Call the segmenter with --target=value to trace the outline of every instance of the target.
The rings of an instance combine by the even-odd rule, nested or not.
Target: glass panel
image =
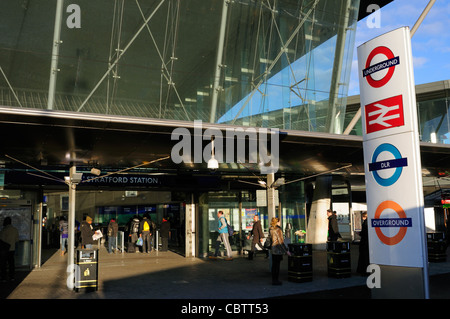
[[[225,46],[225,74],[222,104],[218,111],[223,115],[217,121],[234,124],[318,131],[331,131],[331,124],[327,118],[333,114],[334,132],[342,132],[342,118],[345,114],[345,97],[347,93],[356,18],[356,12],[349,7],[351,1],[333,2],[320,2],[315,7],[312,1],[269,1],[265,2],[253,2],[247,6],[233,5],[229,20],[228,36]],[[340,16],[335,12],[349,12]],[[354,1],[353,5],[360,5]]]
[[[223,0],[114,1],[106,0],[78,0],[78,12],[64,3],[62,10],[61,31],[56,79],[56,92],[54,109],[61,110],[168,119],[214,121],[223,123],[315,131],[341,131],[352,51],[359,0],[332,1],[294,0],[244,0],[228,2],[225,24],[221,24]],[[47,109],[56,7],[57,0],[20,2],[14,1],[1,1],[0,65],[5,74],[0,78],[0,100],[3,105]],[[214,92],[218,95],[217,111],[210,117]],[[220,29],[225,32],[224,43],[218,43]],[[223,59],[217,63],[218,53],[223,49]],[[213,84],[219,68],[218,88]],[[70,23],[79,18],[80,28]]]
[[[440,99],[418,102],[418,111],[420,135],[421,141],[429,142],[433,143],[450,144],[450,127],[448,111],[448,101],[447,98]]]

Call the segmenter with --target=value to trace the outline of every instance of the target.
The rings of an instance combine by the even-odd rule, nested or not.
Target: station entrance
[[[261,204],[257,192],[264,189],[236,181],[218,176],[219,186],[208,183],[201,188],[192,186],[190,191],[183,189],[147,189],[129,190],[117,188],[111,189],[91,188],[84,191],[81,187],[76,191],[75,218],[77,227],[88,216],[92,218],[94,228],[99,229],[105,234],[109,221],[114,218],[119,224],[120,235],[117,242],[120,248],[126,250],[130,232],[130,223],[133,218],[142,219],[145,215],[156,224],[158,230],[164,218],[170,222],[169,249],[184,256],[205,257],[214,252],[217,234],[217,212],[221,210],[235,231],[231,239],[233,253],[243,254],[248,243],[246,239],[252,228],[254,214],[259,215],[266,234],[269,228],[268,209],[266,204]],[[304,182],[281,187],[277,192],[276,214],[283,222],[282,228],[289,230],[286,234],[290,238],[294,237],[295,230],[306,230],[306,202]],[[58,226],[60,219],[68,217],[69,200],[67,191],[54,191],[44,192],[43,247],[59,247],[60,242]],[[154,246],[157,250],[161,242],[160,236],[154,236]],[[193,178],[187,185],[195,185]],[[108,239],[104,237],[103,244]]]
[[[119,231],[117,245],[118,250],[126,252],[128,243],[131,239],[131,224],[133,219],[143,220],[144,216],[154,223],[156,232],[153,237],[153,248],[158,250],[162,243],[159,229],[163,219],[167,220],[170,224],[169,249],[180,254],[185,255],[185,202],[179,199],[172,200],[172,195],[170,191],[150,191],[146,190],[134,191],[106,190],[77,191],[76,206],[76,218],[75,245],[79,245],[79,224],[89,216],[92,220],[92,225],[95,230],[101,230],[103,236],[98,244],[107,247],[107,229],[109,222],[113,219],[118,223]],[[45,206],[45,213],[43,225],[43,247],[60,248],[60,240],[59,221],[68,217],[68,192],[52,192],[44,194]]]
[[[234,233],[230,240],[233,254],[245,255],[251,244],[247,238],[252,228],[254,214],[259,215],[266,237],[270,226],[268,207],[258,196],[263,188],[244,182],[246,176],[228,176],[210,174],[205,176],[178,177],[183,183],[163,185],[160,189],[153,187],[143,187],[134,189],[102,185],[84,185],[77,188],[75,204],[75,246],[80,246],[79,224],[89,216],[93,221],[93,227],[102,231],[104,236],[98,243],[107,248],[107,226],[111,219],[115,219],[119,225],[118,248],[126,254],[130,231],[130,223],[133,218],[142,219],[145,215],[156,224],[157,233],[153,238],[153,248],[159,249],[162,242],[159,231],[163,218],[170,222],[169,250],[186,257],[197,257],[204,258],[214,253],[218,231],[217,211],[223,211],[228,223],[234,227]],[[69,216],[69,196],[66,187],[47,186],[40,190],[17,191],[17,198],[22,197],[22,193],[35,194],[30,207],[32,218],[32,236],[41,239],[33,241],[41,245],[34,245],[28,258],[33,260],[29,266],[39,266],[39,258],[31,257],[40,255],[39,248],[60,248],[61,239],[58,221]],[[280,186],[277,190],[276,216],[282,221],[282,228],[288,242],[299,242],[298,231],[305,231],[311,205],[315,179],[312,179]],[[351,196],[343,196],[341,190],[336,197],[333,192],[332,200],[334,205],[349,206]],[[345,224],[340,225],[342,229],[352,227],[347,217]],[[295,180],[297,176],[284,175],[288,181]],[[348,211],[338,213],[348,217]]]

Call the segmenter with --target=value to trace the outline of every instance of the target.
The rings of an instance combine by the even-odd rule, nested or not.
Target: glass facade
[[[247,0],[233,1],[211,0],[144,0],[136,1],[114,0],[79,0],[72,4],[62,0],[32,0],[27,2],[13,1],[2,1],[0,5],[0,64],[2,71],[0,78],[0,104],[4,106],[58,110],[176,120],[200,120],[208,122],[338,133],[342,132],[359,0],[328,1],[324,0]]]
[[[53,0],[31,0],[27,1],[1,1],[0,6],[0,106],[26,108],[185,121],[200,120],[204,122],[318,132],[342,133],[359,5],[359,0],[139,0],[79,0],[75,1]],[[238,234],[233,243],[234,250],[242,249],[243,234],[251,229],[252,214],[260,212],[265,230],[269,228],[266,207],[256,207],[255,190],[223,192],[206,192],[199,195],[199,255],[210,253],[216,237],[217,210],[224,210]],[[305,218],[308,205],[303,181],[278,188],[281,206],[277,207],[277,215],[282,217],[283,229],[291,229],[290,236],[297,230],[305,230]]]
[[[420,141],[436,144],[450,144],[450,91],[448,88],[448,81],[441,81],[437,82],[431,83],[416,86],[416,103],[419,126],[419,137]],[[345,126],[349,125],[351,121],[355,116],[360,106],[358,96],[349,98],[352,102],[347,107],[345,118]],[[360,118],[353,128],[350,134],[363,136],[361,119]]]

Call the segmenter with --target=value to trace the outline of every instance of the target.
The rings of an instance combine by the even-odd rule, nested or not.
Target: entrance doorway
[[[107,227],[111,219],[115,219],[119,225],[118,245],[123,245],[122,249],[126,251],[127,243],[129,239],[131,220],[135,217],[141,220],[145,215],[156,224],[156,236],[153,237],[153,247],[158,250],[162,243],[159,231],[159,228],[164,218],[170,222],[170,226],[169,249],[182,255],[185,254],[184,248],[185,236],[184,228],[185,214],[185,207],[184,202],[176,201],[171,201],[171,192],[163,191],[141,191],[137,192],[119,191],[103,191],[95,190],[87,191],[79,190],[76,195],[76,224],[78,225],[88,216],[93,219],[93,228],[101,230],[104,236],[101,241],[102,246],[107,245]],[[63,192],[59,193],[52,193],[46,194],[47,200],[47,227],[50,229],[58,229],[50,226],[58,223],[60,218],[68,216],[68,206],[66,204],[67,193]],[[124,241],[120,240],[122,235]]]

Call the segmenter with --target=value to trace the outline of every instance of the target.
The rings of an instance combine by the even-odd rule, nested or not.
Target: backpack
[[[150,226],[148,222],[149,221],[145,221],[143,225],[143,231],[150,231]]]
[[[229,224],[225,217],[221,217],[224,219],[227,226],[227,230],[228,230],[229,237],[233,236],[234,232],[234,228]]]
[[[227,221],[227,227],[229,236],[232,237],[234,233],[234,230],[233,226],[231,226]]]
[[[139,222],[134,220],[133,220],[132,224],[131,228],[132,226],[132,233],[138,233],[139,231]]]

